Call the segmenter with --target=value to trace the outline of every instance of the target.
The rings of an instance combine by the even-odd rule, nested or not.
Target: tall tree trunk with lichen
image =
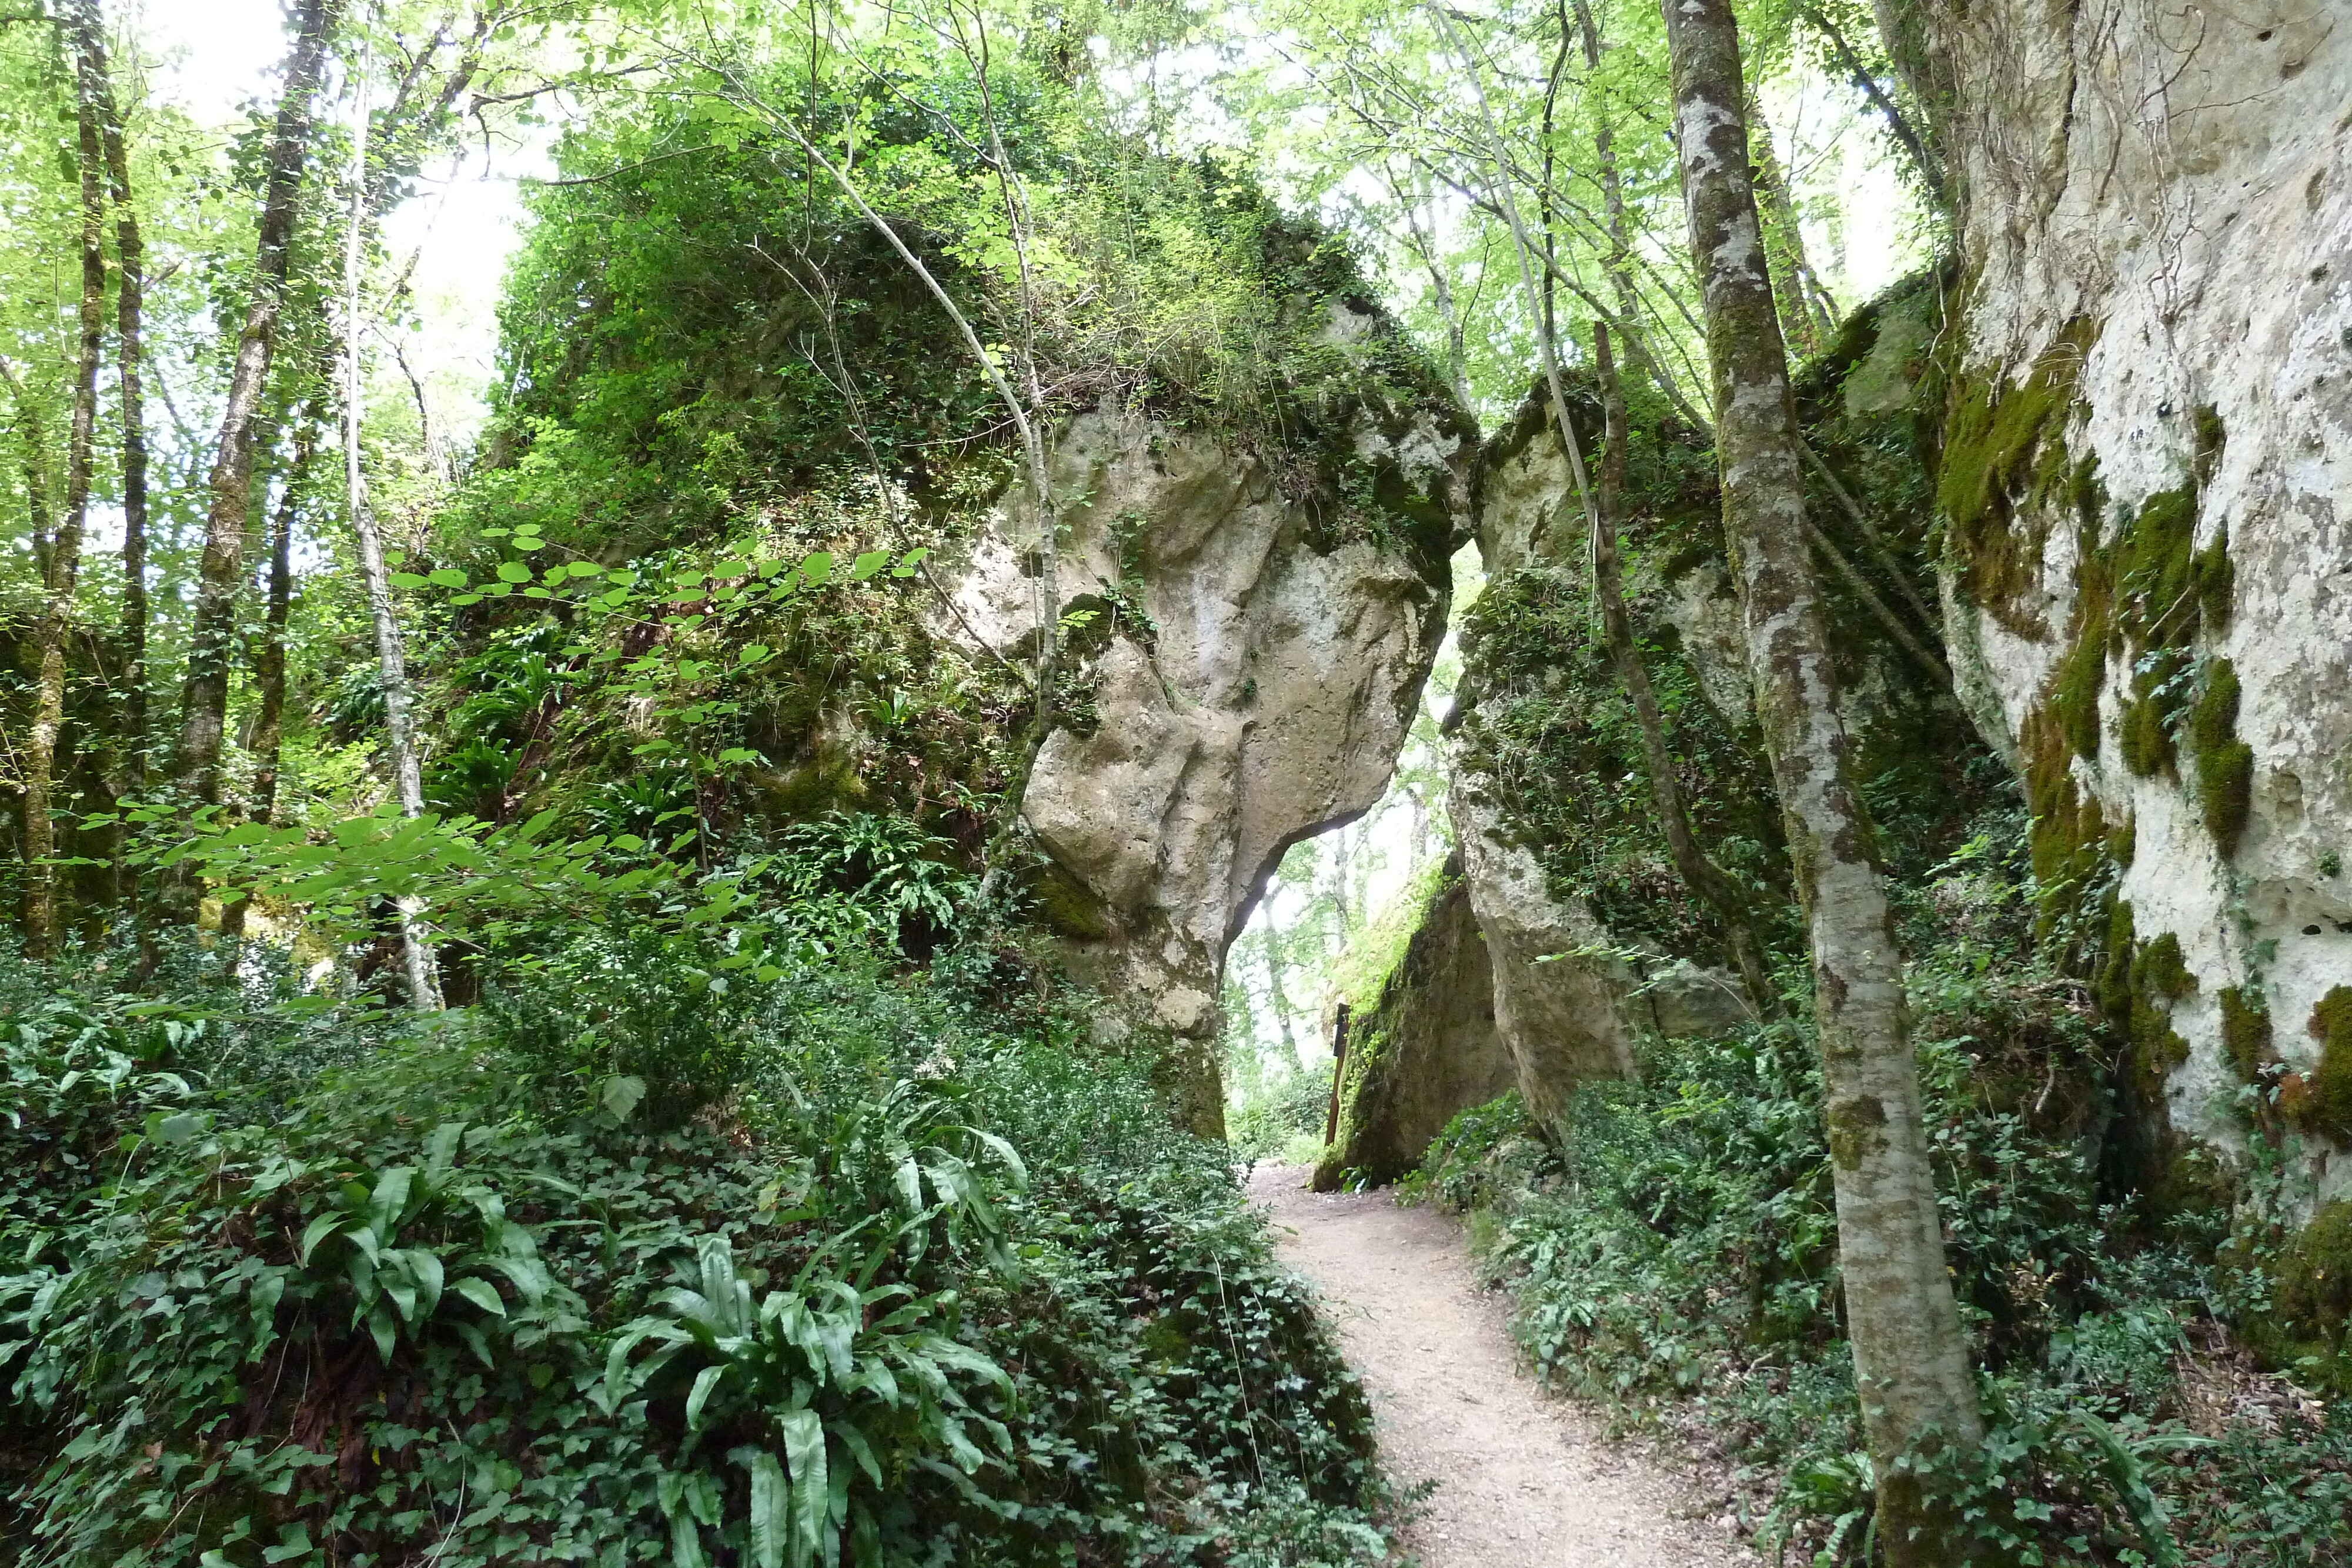
[[[117,796],[143,794],[150,771],[150,698],[147,650],[150,612],[147,580],[149,455],[144,426],[144,245],[130,173],[123,117],[107,61],[104,20],[100,0],[75,0],[70,22],[79,53],[92,61],[117,256],[117,367],[120,415],[123,586],[120,618],[121,664],[116,685],[120,699],[111,786]],[[129,841],[120,826],[113,830],[113,897],[118,904],[136,904],[138,873],[126,853]]]
[[[1968,1560],[1958,1523],[1933,1503],[1904,1458],[1939,1448],[1974,1448],[1983,1428],[1945,1260],[1898,956],[1885,887],[1855,786],[1821,592],[1806,537],[1795,412],[1750,178],[1740,47],[1730,0],[1675,0],[1664,9],[1690,250],[1700,280],[1715,402],[1725,526],[1739,591],[1758,710],[1780,800],[1814,959],[1817,1020],[1840,1236],[1840,1269],[1865,1437],[1877,1475],[1877,1537],[1889,1563],[1904,1568]]]
[[[173,779],[177,789],[193,803],[218,803],[236,617],[257,443],[260,405],[287,290],[292,243],[311,137],[313,102],[321,80],[329,38],[340,16],[342,0],[299,0],[294,12],[295,35],[269,146],[252,289],[239,335],[211,475],[205,546],[198,572]],[[194,885],[183,876],[173,879],[174,915],[192,917]]]
[[[1833,329],[1822,289],[1806,255],[1802,233],[1783,167],[1779,160],[1770,130],[1751,90],[1748,105],[1749,144],[1771,280],[1786,343],[1807,358],[1822,351]]]
[[[1604,450],[1604,463],[1614,461],[1598,495],[1591,481],[1566,395],[1558,344],[1535,284],[1537,260],[1509,189],[1507,159],[1472,58],[1442,12],[1440,23],[1471,77],[1493,162],[1496,205],[1504,214],[1518,255],[1522,289],[1535,329],[1543,379],[1591,542],[1595,591],[1612,663],[1633,706],[1655,808],[1676,870],[1690,892],[1714,910],[1725,928],[1727,948],[1760,1017],[1778,1010],[1745,900],[1698,847],[1664,736],[1663,716],[1635,643],[1622,590],[1616,512],[1622,479],[1623,413],[1605,325],[1596,325],[1596,345],[1603,370],[1604,415],[1616,437]],[[1604,115],[1595,149],[1611,193],[1615,192],[1615,162]],[[1588,65],[1598,67],[1600,41],[1589,5],[1578,6]],[[1622,229],[1610,258],[1613,270],[1624,267]]]
[[[52,956],[57,924],[56,843],[53,821],[54,764],[64,716],[66,652],[92,478],[95,442],[98,371],[103,346],[106,274],[103,243],[105,200],[100,90],[101,62],[79,47],[74,51],[81,282],[63,511],[46,553],[41,609],[35,635],[36,696],[25,750],[22,851],[25,866],[22,924],[25,952],[36,959]]]

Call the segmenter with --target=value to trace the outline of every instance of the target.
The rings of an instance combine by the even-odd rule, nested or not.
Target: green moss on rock
[[[2259,988],[2234,987],[2222,989],[2218,996],[2221,1015],[2221,1036],[2225,1052],[2242,1081],[2251,1083],[2259,1080],[2263,1068],[2277,1060],[2273,1045],[2272,1021],[2263,996]]]
[[[2197,789],[2203,820],[2224,855],[2233,851],[2249,819],[2253,760],[2251,747],[2238,738],[2235,727],[2241,703],[2241,686],[2231,660],[2215,658],[2208,668],[2204,687],[2189,717],[2189,735],[2197,764]]]
[[[2319,1062],[2303,1077],[2303,1093],[2293,1096],[2289,1113],[2302,1130],[2352,1147],[2352,986],[2338,986],[2331,988],[2315,1008],[2306,1025],[2309,1034],[2321,1044]]]
[[[2257,1328],[2257,1349],[2272,1363],[2294,1367],[2300,1380],[2318,1383],[2341,1395],[2352,1389],[2352,1199],[2338,1199],[2326,1205],[2282,1251],[2272,1269],[2275,1281],[2273,1315]]]
[[[2042,540],[2034,529],[2021,535],[2012,527],[2020,496],[2040,498],[2074,486],[2075,474],[2061,436],[2084,358],[2097,331],[2095,322],[2078,317],[2041,356],[2021,384],[2011,385],[1998,371],[1957,384],[1939,459],[1937,499],[1947,530],[1947,549],[1961,571],[1963,588],[1972,601],[2006,623],[2013,619],[2016,598],[2035,580]]]

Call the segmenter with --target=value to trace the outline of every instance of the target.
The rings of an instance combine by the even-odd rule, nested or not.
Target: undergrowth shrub
[[[422,1021],[315,1006],[268,986],[141,1000],[0,960],[0,1562],[242,1568],[280,1564],[707,1563],[1361,1563],[1384,1552],[1367,1405],[1214,1152],[1173,1132],[1140,1070],[1079,1053],[1071,1019],[1014,1033],[956,988],[847,958],[735,992],[631,967],[625,932],[557,951],[530,989]],[[277,1049],[289,1059],[269,1071],[231,1072]]]
[[[1948,1259],[1979,1365],[1989,1437],[1971,1457],[1924,1466],[1993,1559],[2027,1563],[2322,1564],[2352,1555],[2352,1422],[2344,1408],[2284,1398],[2227,1348],[2231,1321],[2264,1322],[2280,1265],[2263,1247],[2286,1228],[2261,1218],[2285,1201],[2257,1180],[2230,1248],[2231,1215],[2160,1211],[2106,1175],[2100,1153],[2112,1118],[2104,1040],[2083,987],[2033,955],[2026,890],[1990,833],[1907,897],[1913,1017]],[[1836,1220],[1811,1023],[1801,1017],[1707,1038],[1648,1043],[1638,1079],[1580,1089],[1557,1145],[1541,1145],[1511,1096],[1457,1116],[1409,1186],[1457,1207],[1486,1206],[1475,1232],[1488,1269],[1514,1289],[1522,1343],[1548,1380],[1603,1403],[1622,1419],[1704,1432],[1769,1500],[1756,1521],[1764,1544],[1824,1565],[1864,1560],[1874,1496],[1838,1301]]]

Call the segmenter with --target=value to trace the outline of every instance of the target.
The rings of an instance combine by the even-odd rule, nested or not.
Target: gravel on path
[[[1760,1563],[1717,1518],[1722,1499],[1639,1450],[1605,1440],[1591,1415],[1542,1393],[1519,1366],[1501,1296],[1478,1290],[1461,1225],[1433,1208],[1399,1208],[1387,1193],[1318,1195],[1306,1189],[1304,1168],[1261,1166],[1251,1176],[1251,1197],[1270,1209],[1281,1257],[1319,1288],[1345,1353],[1372,1398],[1387,1472],[1398,1487],[1433,1478],[1439,1484],[1402,1542],[1428,1568],[1716,1568]]]

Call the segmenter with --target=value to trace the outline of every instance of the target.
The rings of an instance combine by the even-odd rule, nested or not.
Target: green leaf
[[[390,1302],[380,1301],[368,1315],[368,1326],[383,1363],[388,1365],[392,1357],[396,1339],[396,1324]]]
[[[673,1568],[706,1568],[706,1560],[701,1547],[699,1530],[692,1517],[681,1508],[670,1511],[668,1520],[671,1540]]]
[[[751,1555],[753,1568],[784,1568],[790,1521],[790,1500],[785,1477],[775,1455],[762,1449],[750,1452],[745,1462],[750,1474],[750,1528]]]
[[[341,1211],[331,1210],[312,1220],[306,1228],[298,1249],[298,1261],[306,1268],[316,1248],[349,1220],[350,1217]]]
[[[799,576],[813,586],[823,586],[829,580],[834,559],[832,552],[817,551],[806,556],[799,570]]]
[[[618,1075],[606,1080],[600,1093],[600,1102],[605,1111],[616,1122],[625,1121],[635,1108],[646,1096],[647,1087],[643,1078],[632,1075]]]
[[[529,566],[518,561],[509,560],[499,563],[497,570],[498,577],[503,581],[514,584],[527,583],[532,580],[534,575]]]
[[[422,575],[402,571],[395,571],[389,574],[389,580],[392,586],[405,590],[416,590],[429,586],[428,579]]]
[[[685,1409],[685,1420],[689,1433],[701,1430],[703,1412],[709,1399],[724,1379],[728,1367],[722,1364],[707,1367],[698,1374],[689,1394]]]
[[[497,1364],[488,1343],[479,1329],[470,1322],[457,1322],[449,1325],[459,1338],[473,1353],[485,1368],[495,1369]]]
[[[801,1409],[783,1412],[778,1418],[792,1478],[791,1537],[789,1554],[790,1568],[803,1568],[814,1562],[821,1547],[827,1509],[826,1490],[826,1455],[822,1423],[815,1410]]]
[[[470,578],[464,571],[452,568],[443,568],[435,570],[427,574],[427,580],[434,585],[457,590],[462,590],[469,586]]]
[[[464,1122],[449,1122],[439,1124],[425,1141],[426,1170],[436,1176],[446,1172],[453,1166],[456,1154],[467,1127]]]
[[[416,1318],[409,1321],[432,1317],[436,1308],[444,1287],[444,1267],[439,1255],[425,1248],[409,1248],[395,1255],[404,1260],[411,1278],[415,1281],[418,1297]]]
[[[279,1544],[264,1550],[262,1555],[266,1563],[274,1564],[309,1554],[315,1550],[305,1523],[297,1522],[280,1526]]]
[[[850,580],[861,581],[871,577],[889,561],[889,552],[882,550],[863,551],[856,557],[849,572]]]
[[[248,1291],[248,1312],[253,1340],[247,1357],[249,1362],[258,1362],[275,1337],[275,1312],[285,1291],[286,1280],[283,1270],[274,1269],[254,1281]]]
[[[454,1282],[449,1289],[485,1312],[501,1318],[507,1315],[503,1301],[495,1287],[488,1281],[477,1276],[467,1276]]]
[[[369,1198],[366,1210],[367,1222],[380,1241],[389,1240],[398,1228],[406,1209],[415,1168],[403,1166],[383,1169]]]
[[[204,1129],[205,1118],[196,1113],[183,1113],[151,1118],[152,1124],[148,1133],[149,1138],[155,1143],[168,1146],[189,1142]]]

